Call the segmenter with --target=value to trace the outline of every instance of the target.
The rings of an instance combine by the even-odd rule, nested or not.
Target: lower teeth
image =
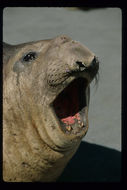
[[[81,126],[82,128],[84,125],[82,121]]]
[[[78,122],[78,127],[76,124],[71,126],[72,125],[67,125],[66,128],[65,126],[66,132],[72,132],[74,134],[78,133],[79,131],[80,133],[80,129],[84,127],[84,126],[83,122],[80,122],[80,125]]]
[[[72,129],[72,127],[70,126],[66,126],[66,129],[69,131],[73,130]]]

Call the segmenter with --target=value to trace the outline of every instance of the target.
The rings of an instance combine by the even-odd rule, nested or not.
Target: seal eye
[[[35,52],[29,52],[28,54],[23,57],[23,61],[26,62],[28,62],[36,59],[37,55]]]

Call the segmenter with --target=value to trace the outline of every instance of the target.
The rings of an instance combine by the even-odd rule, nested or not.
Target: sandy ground
[[[118,8],[108,8],[85,11],[63,8],[5,8],[3,16],[3,40],[8,43],[15,44],[31,41],[52,38],[61,34],[65,34],[69,36],[73,39],[81,42],[94,52],[98,57],[100,61],[100,76],[98,88],[94,87],[94,82],[91,86],[91,99],[89,111],[89,130],[86,136],[83,140],[77,153],[69,163],[59,181],[118,181],[120,178],[120,163],[121,141],[121,10]]]

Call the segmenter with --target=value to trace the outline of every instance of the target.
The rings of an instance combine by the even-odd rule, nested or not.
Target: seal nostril
[[[80,71],[82,71],[86,69],[85,63],[84,65],[82,62],[78,61],[76,61],[76,63],[78,66]]]

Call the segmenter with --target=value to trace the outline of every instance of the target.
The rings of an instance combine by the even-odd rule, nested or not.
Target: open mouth
[[[57,97],[54,101],[53,103],[53,107],[56,115],[60,123],[60,126],[63,132],[67,134],[72,134],[77,135],[77,134],[82,132],[82,130],[86,130],[86,127],[88,127],[88,119],[87,115],[88,107],[88,101],[87,103],[88,96],[87,91],[88,85],[88,81],[84,78],[77,78],[68,85]]]

